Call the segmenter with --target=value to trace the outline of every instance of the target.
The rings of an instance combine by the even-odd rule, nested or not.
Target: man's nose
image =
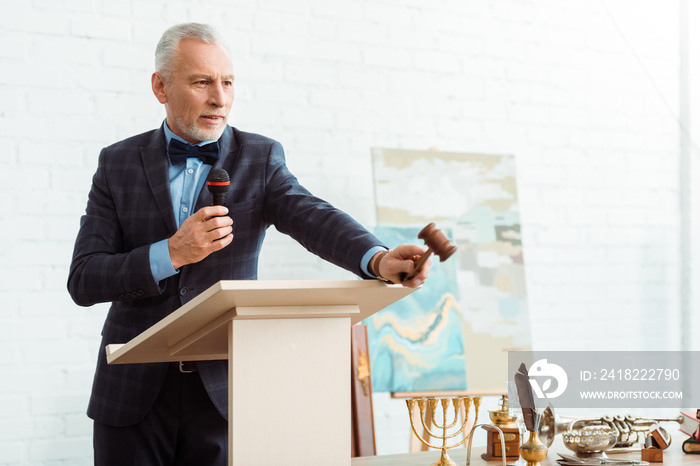
[[[218,107],[225,107],[227,103],[228,95],[224,89],[224,86],[220,83],[211,85],[209,95],[209,101],[210,105]]]

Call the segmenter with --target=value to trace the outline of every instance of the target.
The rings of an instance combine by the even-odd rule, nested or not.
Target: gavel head
[[[435,254],[440,257],[440,261],[442,262],[446,260],[456,252],[457,248],[456,246],[451,244],[449,239],[438,229],[436,227],[434,223],[431,223],[425,227],[424,227],[418,235],[418,239],[423,239],[426,245]]]

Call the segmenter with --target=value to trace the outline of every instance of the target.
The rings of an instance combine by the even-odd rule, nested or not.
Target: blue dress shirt
[[[181,226],[185,219],[191,215],[195,205],[196,196],[201,190],[212,167],[195,157],[188,157],[185,164],[174,166],[170,161],[168,170],[170,191],[177,228]],[[168,238],[151,245],[149,252],[151,271],[156,283],[179,272],[173,268],[168,247]],[[172,137],[185,143],[190,144],[182,138],[173,133],[165,121],[164,128],[166,140],[166,147],[169,147]],[[204,145],[215,141],[203,141],[196,145]]]

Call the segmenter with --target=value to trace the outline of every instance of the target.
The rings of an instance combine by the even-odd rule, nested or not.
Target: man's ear
[[[166,83],[162,75],[158,72],[153,72],[151,79],[152,89],[154,94],[158,100],[161,104],[165,104],[167,101]]]

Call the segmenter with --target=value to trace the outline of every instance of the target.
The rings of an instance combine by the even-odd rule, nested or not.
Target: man
[[[347,215],[309,193],[286,168],[282,147],[276,141],[227,126],[227,121],[234,96],[232,64],[227,52],[211,27],[199,24],[183,24],[168,29],[156,48],[156,70],[152,76],[152,90],[167,112],[162,128],[123,140],[102,150],[76,243],[67,286],[76,304],[87,306],[100,302],[113,302],[105,322],[88,414],[94,421],[95,465],[226,464],[227,369],[226,360],[179,364],[106,365],[105,344],[127,342],[219,280],[256,279],[258,256],[267,226],[273,225],[325,259],[365,278],[379,277],[398,284],[402,273],[413,271],[415,258],[425,250],[417,245],[402,245],[391,251]],[[211,168],[223,168],[232,178],[225,206],[212,206],[210,193],[202,187]],[[427,266],[403,286],[419,286],[428,276]]]

